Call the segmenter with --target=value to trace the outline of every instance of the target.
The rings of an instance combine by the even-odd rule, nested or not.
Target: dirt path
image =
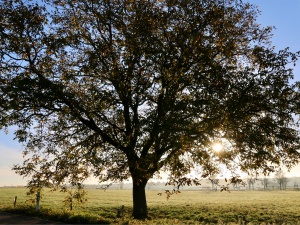
[[[0,224],[44,224],[53,225],[66,224],[64,223],[58,222],[56,221],[44,220],[40,218],[32,217],[27,216],[23,215],[16,214],[0,211]]]

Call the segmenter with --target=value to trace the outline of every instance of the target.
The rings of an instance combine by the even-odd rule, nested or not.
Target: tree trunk
[[[146,219],[148,215],[145,188],[148,181],[147,179],[141,179],[132,177],[133,183],[133,217],[136,219]]]

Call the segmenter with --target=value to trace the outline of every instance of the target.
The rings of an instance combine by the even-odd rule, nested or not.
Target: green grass
[[[132,202],[131,191],[127,190],[88,190],[87,201],[85,205],[81,206],[77,206],[71,211],[64,205],[63,200],[66,194],[58,192],[52,192],[45,190],[40,204],[42,209],[37,214],[34,209],[34,205],[30,205],[28,201],[30,197],[26,195],[26,189],[22,188],[0,188],[0,209],[5,210],[14,210],[23,213],[45,217],[55,220],[71,223],[128,224],[228,224],[300,224],[300,191],[234,191],[230,193],[225,192],[193,191],[184,191],[180,194],[174,195],[167,201],[164,195],[158,196],[159,191],[147,191],[147,196],[150,219],[145,221],[136,221],[131,218]],[[125,205],[125,216],[122,218],[116,218],[116,211],[121,205]],[[13,209],[13,200],[16,195],[18,196],[17,207]]]

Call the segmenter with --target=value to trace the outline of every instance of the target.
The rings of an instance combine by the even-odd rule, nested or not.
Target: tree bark
[[[133,183],[133,214],[132,214],[135,219],[146,219],[148,215],[145,188],[148,181],[147,179],[141,179],[132,177]]]

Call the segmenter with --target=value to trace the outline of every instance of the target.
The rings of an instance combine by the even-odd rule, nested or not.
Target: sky
[[[261,14],[258,19],[258,22],[264,26],[274,26],[277,28],[273,30],[272,46],[273,44],[277,50],[283,49],[289,47],[291,51],[300,51],[300,29],[299,25],[300,17],[300,0],[249,0],[249,2],[255,4],[261,10]],[[14,128],[10,128],[7,135],[2,131],[0,129],[0,187],[6,185],[25,185],[27,180],[14,173],[11,169],[14,164],[21,164],[23,160],[22,155],[22,146],[14,139],[13,132]],[[294,81],[300,81],[300,61],[294,71],[295,76]],[[300,176],[300,166],[296,166],[287,176]]]

